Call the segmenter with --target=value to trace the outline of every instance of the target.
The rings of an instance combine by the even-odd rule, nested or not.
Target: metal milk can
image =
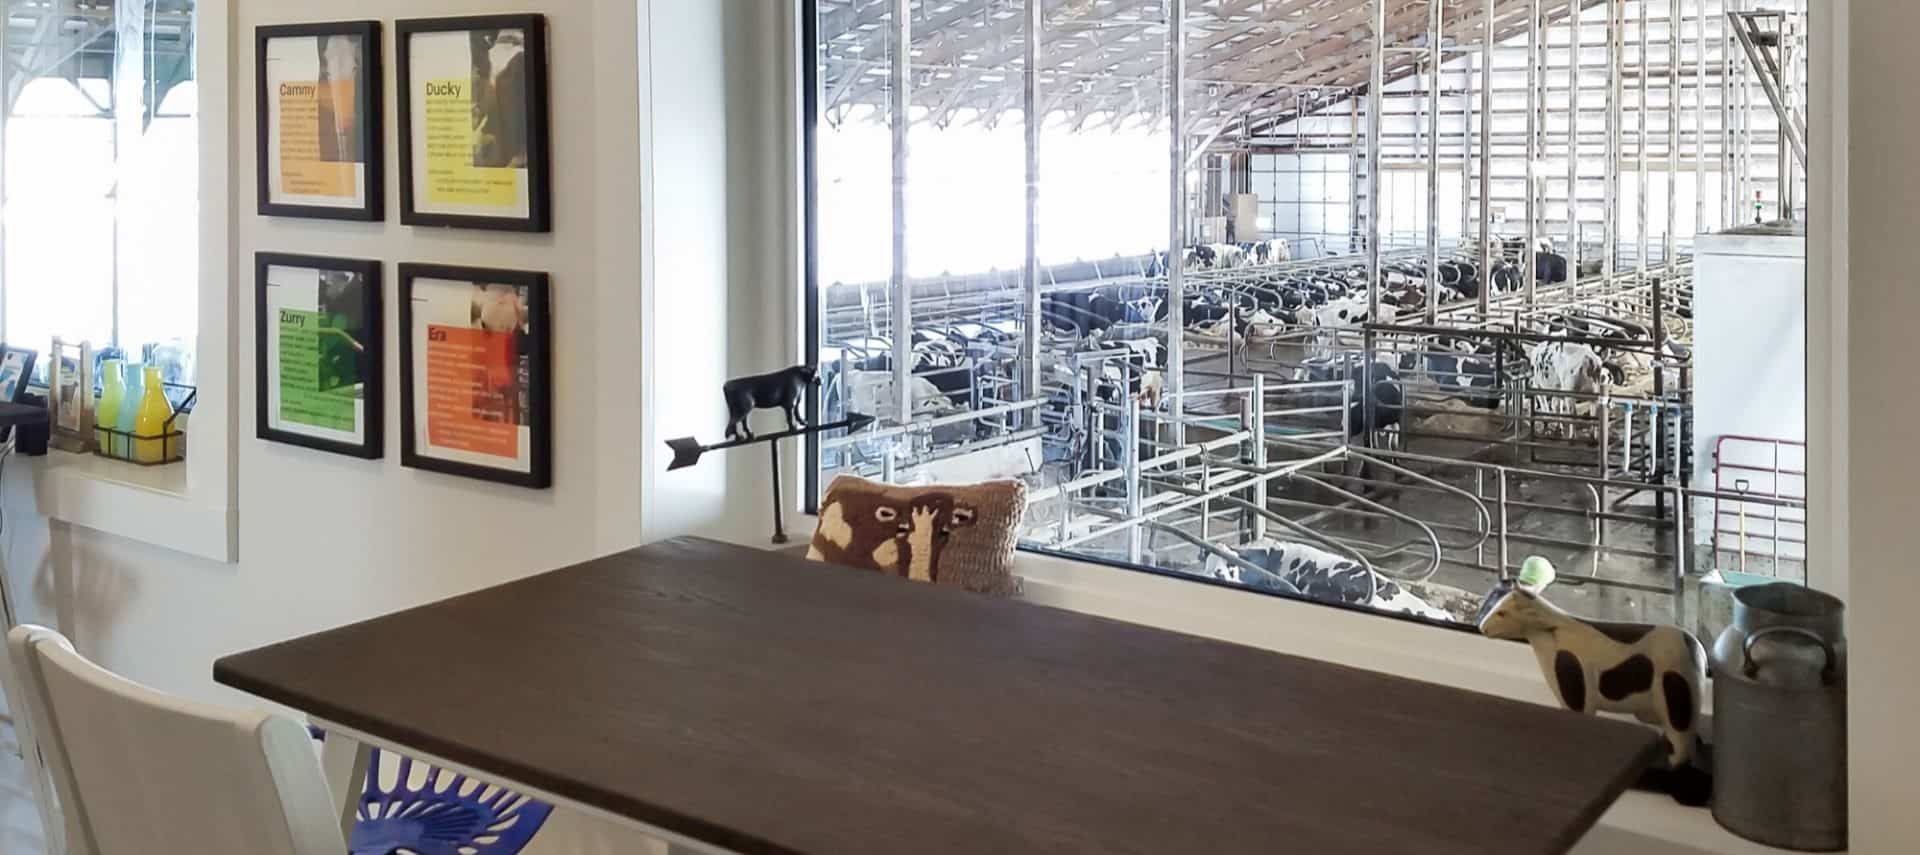
[[[1846,680],[1847,666],[1842,604],[1837,598],[1795,585],[1776,583],[1742,588],[1734,593],[1733,623],[1719,638],[1712,649],[1714,761],[1713,816],[1722,826],[1743,837],[1772,846],[1805,851],[1837,851],[1847,845]]]

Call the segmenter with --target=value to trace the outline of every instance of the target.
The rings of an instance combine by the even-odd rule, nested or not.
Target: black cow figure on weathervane
[[[777,372],[733,379],[724,384],[723,393],[730,413],[725,435],[727,439],[752,439],[754,435],[748,423],[751,413],[757,409],[783,409],[789,431],[805,428],[806,423],[799,413],[799,407],[804,401],[809,387],[819,385],[820,379],[817,368],[807,365],[798,365]]]
[[[770,447],[773,481],[774,523],[773,544],[785,544],[788,539],[784,530],[778,441],[789,437],[843,430],[853,434],[875,421],[871,416],[851,412],[846,419],[828,425],[808,426],[799,412],[810,388],[820,383],[818,371],[814,366],[799,365],[776,372],[733,379],[722,385],[729,415],[724,442],[705,446],[695,436],[666,440],[674,455],[668,471],[694,466],[706,452],[764,443]],[[780,409],[785,413],[788,430],[756,437],[748,424],[749,416],[757,409]]]

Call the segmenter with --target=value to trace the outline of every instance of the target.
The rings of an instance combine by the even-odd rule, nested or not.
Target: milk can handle
[[[1825,664],[1822,674],[1822,682],[1831,686],[1836,680],[1837,658],[1834,648],[1823,636],[1804,628],[1788,626],[1774,626],[1761,629],[1747,636],[1743,645],[1744,673],[1748,679],[1756,678],[1758,668],[1751,655],[1753,647],[1760,639],[1771,634],[1789,634],[1801,636],[1817,644],[1823,652]]]

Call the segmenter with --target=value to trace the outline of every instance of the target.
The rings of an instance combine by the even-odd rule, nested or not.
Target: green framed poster
[[[383,360],[381,266],[377,261],[262,253],[256,255],[256,434],[262,439],[367,459],[383,457]]]

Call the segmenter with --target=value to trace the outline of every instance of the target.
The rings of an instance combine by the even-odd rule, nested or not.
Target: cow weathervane
[[[723,388],[729,411],[725,442],[704,445],[695,436],[666,440],[674,456],[667,469],[671,471],[695,466],[705,453],[765,443],[770,448],[773,491],[774,544],[786,544],[788,540],[784,527],[781,491],[780,441],[787,438],[843,430],[853,434],[876,420],[871,416],[851,412],[846,419],[823,425],[807,425],[798,412],[808,386],[819,384],[818,372],[812,367],[802,365],[769,374],[738,378],[727,382]],[[757,409],[781,409],[787,418],[788,430],[760,436],[753,435],[747,422],[752,411]]]

